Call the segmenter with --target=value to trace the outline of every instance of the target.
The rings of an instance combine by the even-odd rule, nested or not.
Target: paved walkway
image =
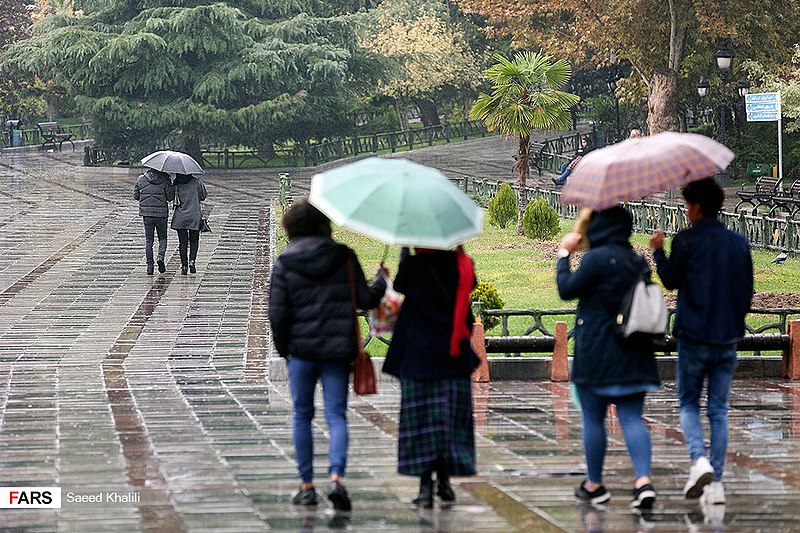
[[[285,382],[269,381],[271,344],[266,318],[266,289],[271,259],[272,201],[278,189],[275,172],[215,173],[206,177],[213,234],[202,236],[197,275],[177,275],[176,239],[171,235],[166,275],[146,276],[141,221],[131,194],[135,173],[80,167],[80,154],[0,153],[0,395],[0,486],[62,486],[63,509],[0,510],[0,529],[42,531],[307,531],[346,528],[352,531],[800,531],[800,383],[737,381],[732,399],[731,438],[727,479],[728,505],[715,508],[713,516],[680,496],[688,465],[677,424],[674,383],[649,399],[646,413],[654,441],[654,474],[660,498],[651,516],[639,517],[628,510],[630,471],[618,425],[612,420],[606,482],[614,497],[605,511],[576,505],[571,494],[583,474],[579,412],[570,401],[567,384],[503,382],[475,386],[479,476],[456,480],[457,506],[418,513],[408,503],[417,490],[415,480],[395,474],[398,387],[391,381],[382,382],[379,396],[352,399],[350,462],[347,481],[356,506],[351,516],[336,516],[327,504],[307,513],[293,509],[288,500],[297,483],[292,457],[289,398]],[[508,141],[494,139],[459,146],[458,160],[443,166],[456,170],[467,155],[479,167],[484,146],[493,154]],[[326,431],[324,424],[315,426],[317,472],[325,472]],[[68,502],[69,497],[86,500],[99,494],[103,502]]]

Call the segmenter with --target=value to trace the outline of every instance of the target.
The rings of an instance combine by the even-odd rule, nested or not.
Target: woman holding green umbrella
[[[470,344],[471,327],[474,320],[470,311],[470,293],[476,284],[473,262],[460,245],[455,251],[416,248],[413,255],[407,247],[403,249],[394,288],[405,296],[382,371],[401,379],[401,400],[398,449],[398,473],[420,477],[419,493],[413,503],[426,509],[433,506],[434,474],[436,478],[435,492],[444,504],[451,504],[456,498],[449,479],[451,475],[466,476],[475,474],[475,457],[471,386],[471,375],[479,361]]]
[[[475,459],[471,388],[471,375],[479,360],[469,344],[472,324],[469,296],[476,283],[473,263],[459,244],[480,234],[482,229],[482,211],[469,197],[436,169],[405,160],[372,157],[319,174],[312,179],[309,201],[337,223],[387,243],[404,247],[393,288],[405,296],[382,371],[400,378],[402,387],[398,453],[398,472],[420,477],[420,491],[413,503],[424,508],[433,507],[434,475],[436,479],[435,492],[444,503],[452,503],[456,497],[449,480],[451,475],[463,476],[475,474]]]

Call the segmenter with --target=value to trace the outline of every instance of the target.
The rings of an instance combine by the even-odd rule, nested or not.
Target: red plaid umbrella
[[[734,158],[734,153],[723,145],[705,136],[687,133],[666,132],[650,136],[629,139],[605,148],[593,151],[584,156],[569,176],[560,198],[561,203],[578,205],[600,210],[612,207],[622,202],[636,199],[710,176],[726,168]]]

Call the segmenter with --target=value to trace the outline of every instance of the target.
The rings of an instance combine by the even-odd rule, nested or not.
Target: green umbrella
[[[480,234],[482,230],[482,210],[462,191],[437,170],[402,159],[388,159],[372,157],[315,175],[312,180],[309,201],[336,223],[392,245],[448,249]]]

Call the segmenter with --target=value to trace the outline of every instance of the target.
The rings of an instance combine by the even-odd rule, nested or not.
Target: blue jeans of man
[[[601,396],[595,393],[591,387],[578,385],[577,390],[581,406],[583,426],[582,430],[584,453],[587,465],[587,478],[593,482],[601,484],[603,467],[607,444],[607,437],[605,420],[609,404],[615,404],[617,416],[622,428],[629,456],[634,470],[635,478],[651,475],[651,442],[649,433],[642,418],[645,396],[644,392],[618,397]]]
[[[167,245],[167,217],[159,217],[143,216],[145,235],[145,252],[147,265],[151,266],[154,265],[153,249],[155,233],[157,233],[159,242],[157,259],[164,261]]]
[[[679,399],[679,415],[685,442],[688,448],[692,462],[705,455],[704,435],[700,417],[700,400],[704,383],[707,379],[707,401],[706,414],[710,423],[710,462],[714,469],[713,481],[721,481],[724,469],[728,440],[728,402],[737,361],[736,354],[736,344],[722,345],[706,345],[682,341],[678,342],[678,364],[677,375]]]
[[[349,379],[351,364],[346,361],[318,361],[289,357],[288,364],[289,382],[293,405],[292,431],[298,471],[303,482],[313,482],[313,439],[311,426],[315,411],[314,398],[317,381],[322,382],[324,412],[329,431],[329,474],[337,474],[343,477],[345,472],[349,439],[346,415]]]

